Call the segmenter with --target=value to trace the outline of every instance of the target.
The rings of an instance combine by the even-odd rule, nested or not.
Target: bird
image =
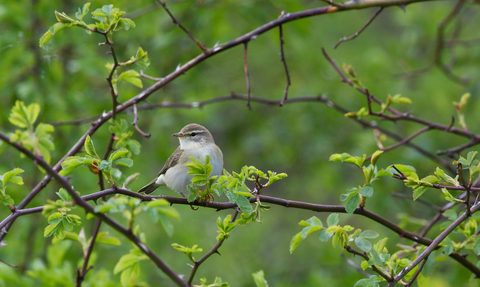
[[[190,193],[187,189],[187,185],[191,184],[192,175],[187,173],[189,169],[184,165],[190,161],[190,157],[200,160],[204,162],[207,155],[210,157],[210,162],[212,166],[212,172],[211,176],[221,175],[223,168],[223,154],[221,150],[215,143],[212,134],[203,126],[195,123],[191,123],[182,128],[179,133],[174,133],[172,136],[178,137],[180,144],[168,159],[156,178],[137,191],[140,193],[150,194],[160,186],[165,185],[169,188],[181,194],[184,198]]]

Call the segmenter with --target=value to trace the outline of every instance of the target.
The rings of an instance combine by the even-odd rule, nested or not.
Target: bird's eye
[[[195,131],[194,133],[193,131],[191,134],[192,137],[196,135]]]

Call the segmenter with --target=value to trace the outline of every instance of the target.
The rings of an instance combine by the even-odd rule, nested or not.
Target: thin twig
[[[250,102],[251,98],[251,90],[249,72],[247,59],[248,45],[248,41],[244,42],[244,68],[247,86],[247,106],[249,109],[250,110],[252,109],[251,106]]]
[[[424,200],[420,198],[415,201],[421,203],[438,211],[442,210],[441,209],[441,207],[435,205],[430,203],[430,202]],[[395,193],[390,194],[394,197],[402,198],[406,198],[411,199],[413,200],[413,196],[408,194],[396,193]]]
[[[412,262],[409,266],[405,268],[398,274],[394,277],[394,281],[390,283],[387,287],[391,287],[395,285],[399,281],[408,273],[418,265],[421,261],[426,259],[450,233],[451,233],[462,223],[470,216],[466,212],[461,216],[459,217],[449,226],[433,240],[431,244],[414,260]],[[470,213],[474,213],[480,209],[480,203],[471,208]]]
[[[132,123],[137,131],[143,136],[147,138],[148,138],[152,135],[150,133],[146,133],[141,130],[138,126],[137,124],[138,118],[137,103],[134,103],[133,105],[134,115],[134,119],[133,123]]]
[[[94,245],[102,222],[101,219],[98,219],[93,233],[92,235],[90,244],[89,244],[87,252],[84,255],[84,261],[82,267],[82,269],[77,269],[76,287],[80,287],[86,275],[92,268],[93,267],[88,267],[88,263],[91,255],[92,254]]]
[[[173,15],[168,8],[165,2],[161,1],[162,0],[157,0],[164,9],[168,14],[172,20],[174,24],[181,28],[197,45],[204,53],[207,53],[208,51],[204,44],[198,41],[189,30],[184,27]]]
[[[194,262],[191,273],[187,282],[190,286],[191,285],[196,272],[202,263],[206,261],[209,257],[216,253],[219,254],[218,250],[226,239],[227,238],[224,238],[216,243],[211,250],[206,253],[202,258],[197,261]],[[237,216],[239,212],[235,210],[230,222],[231,223],[235,221]]]
[[[410,136],[398,142],[397,143],[385,148],[381,148],[380,150],[385,152],[396,148],[401,146],[409,142],[414,138],[423,133],[431,129],[429,126],[426,126],[413,134]],[[371,159],[371,155],[364,159],[367,160]]]
[[[412,286],[412,285],[418,276],[421,272],[428,259],[428,257],[426,257],[422,262],[418,269],[417,269],[415,273],[410,280],[405,286],[408,287]]]
[[[382,11],[385,8],[381,7],[377,11],[362,28],[350,37],[345,37],[341,39],[335,44],[333,48],[335,49],[342,43],[346,41],[350,41],[350,40],[354,39],[360,35],[373,21]]]
[[[283,97],[279,104],[281,106],[283,106],[284,102],[287,100],[288,90],[291,83],[290,77],[287,65],[285,58],[284,49],[283,47],[285,43],[284,41],[282,25],[279,25],[279,30],[280,48],[281,60],[283,64],[285,70],[286,78],[286,85],[284,91]]]
[[[356,270],[363,275],[368,278],[372,275],[368,273],[360,267],[352,260],[346,256],[344,255],[346,254],[341,253],[341,257],[350,265]]]
[[[346,251],[355,255],[358,255],[365,259],[367,261],[371,260],[370,259],[368,255],[364,252],[363,253],[352,248],[352,247],[348,245],[344,247]],[[376,267],[375,265],[371,265],[372,270],[378,274],[382,277],[388,282],[394,281],[393,280],[393,278],[392,278],[386,274],[381,270]]]
[[[143,70],[140,70],[140,76],[147,79],[158,82],[161,81],[165,80],[163,79],[165,78],[158,78],[152,77],[148,75],[145,74]]]

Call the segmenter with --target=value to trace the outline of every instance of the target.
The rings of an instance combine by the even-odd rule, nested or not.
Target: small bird
[[[171,189],[176,191],[184,197],[189,193],[186,187],[191,183],[192,175],[188,174],[188,168],[184,165],[190,161],[189,156],[204,162],[207,155],[210,157],[210,162],[212,165],[212,172],[211,176],[220,175],[223,170],[223,154],[219,147],[215,144],[214,139],[210,132],[204,127],[198,124],[192,123],[182,128],[179,132],[172,135],[179,138],[180,145],[168,159],[156,178],[148,184],[140,189],[138,192],[144,192],[148,195],[160,186],[165,185]]]

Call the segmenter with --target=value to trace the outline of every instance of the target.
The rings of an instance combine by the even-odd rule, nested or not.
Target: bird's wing
[[[161,170],[158,175],[165,174],[168,169],[174,166],[178,163],[180,158],[184,151],[181,148],[180,150],[180,145],[174,152],[167,160],[165,164]]]

